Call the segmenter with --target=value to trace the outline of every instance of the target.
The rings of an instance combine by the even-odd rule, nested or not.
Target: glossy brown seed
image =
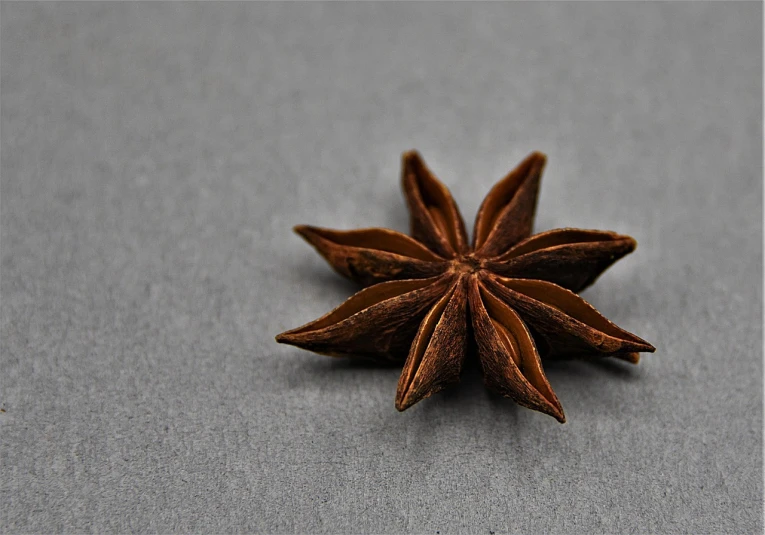
[[[458,381],[468,348],[476,349],[487,387],[525,406],[565,421],[562,408],[543,371],[542,358],[607,356],[637,364],[640,352],[654,352],[652,345],[613,324],[577,295],[615,261],[636,249],[634,239],[611,232],[575,229],[558,229],[531,236],[541,175],[547,157],[533,152],[490,191],[478,210],[473,241],[468,242],[463,219],[448,189],[434,176],[414,150],[402,156],[402,185],[409,210],[412,238],[389,229],[334,230],[302,225],[295,228],[340,274],[368,287],[322,318],[277,336],[277,341],[324,354],[400,362],[405,360],[396,395],[395,406],[400,411]]]

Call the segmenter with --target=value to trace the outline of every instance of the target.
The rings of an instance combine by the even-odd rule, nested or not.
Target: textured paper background
[[[760,3],[296,4],[3,3],[2,8],[2,358],[0,372],[0,532],[220,532],[613,533],[760,533],[762,509],[762,7]],[[559,364],[546,370],[570,421],[565,425],[486,394],[474,368],[459,387],[400,414],[392,407],[398,370],[356,366],[275,344],[272,336],[323,314],[355,291],[289,230],[297,222],[345,228],[384,226],[406,231],[407,221],[398,181],[400,152],[416,147],[451,189],[469,222],[490,186],[532,149],[549,153],[536,229],[570,226],[608,229],[636,236],[640,248],[613,268],[584,296],[616,323],[652,341],[659,350],[635,367],[617,362]]]

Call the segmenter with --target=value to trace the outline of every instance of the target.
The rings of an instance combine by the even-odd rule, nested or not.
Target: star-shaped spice
[[[376,228],[342,231],[306,226],[294,228],[341,274],[367,287],[321,318],[275,337],[277,341],[323,354],[404,363],[396,395],[396,408],[400,411],[458,381],[467,353],[477,353],[487,387],[525,407],[544,412],[564,423],[564,412],[544,373],[542,358],[592,356],[615,357],[637,364],[640,352],[654,352],[654,346],[610,322],[576,293],[593,283],[607,267],[636,248],[635,239],[611,232],[563,228],[530,236],[545,156],[535,151],[489,191],[477,214],[472,244],[467,238],[464,222],[448,189],[430,172],[417,152],[411,150],[402,157],[402,185],[411,216],[411,237],[389,229]]]

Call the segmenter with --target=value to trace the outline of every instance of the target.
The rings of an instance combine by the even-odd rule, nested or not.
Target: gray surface
[[[2,351],[0,392],[0,532],[90,531],[527,533],[546,532],[760,533],[762,469],[762,128],[761,3],[581,4],[21,4],[2,3]],[[417,147],[458,199],[468,222],[491,185],[532,149],[549,153],[536,228],[563,226],[610,229],[636,236],[640,248],[608,272],[585,296],[613,321],[653,342],[659,350],[634,367],[621,363],[555,365],[547,372],[570,421],[565,425],[486,394],[474,369],[457,388],[399,415],[392,404],[399,370],[353,366],[275,343],[272,336],[321,315],[354,291],[289,230],[297,222],[339,227],[386,226],[406,231],[406,215],[398,184],[400,152]]]

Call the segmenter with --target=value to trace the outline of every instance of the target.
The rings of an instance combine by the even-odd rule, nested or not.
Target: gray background
[[[762,529],[762,54],[761,3],[385,4],[40,4],[2,3],[2,350],[0,396],[0,531],[399,532],[437,533],[758,532]],[[617,362],[557,364],[546,369],[569,419],[567,425],[486,394],[474,368],[460,386],[399,415],[392,403],[399,370],[354,365],[275,344],[272,336],[325,313],[355,291],[289,229],[298,222],[345,228],[377,226],[408,229],[398,180],[400,152],[416,147],[453,192],[469,224],[489,187],[532,149],[549,154],[536,229],[570,226],[609,229],[635,236],[640,246],[583,295],[608,317],[658,346],[635,367]]]

